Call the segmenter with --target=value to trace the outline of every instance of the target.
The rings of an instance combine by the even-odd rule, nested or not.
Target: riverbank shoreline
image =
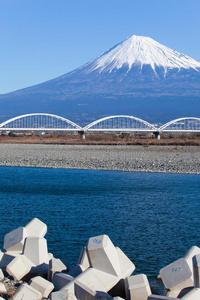
[[[118,171],[167,173],[190,174],[200,174],[200,146],[148,146],[116,145],[61,145],[27,144],[0,144],[0,166],[30,167],[49,168],[83,169],[100,170],[114,170]]]

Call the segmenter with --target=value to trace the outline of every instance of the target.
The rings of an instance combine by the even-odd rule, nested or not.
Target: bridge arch
[[[75,123],[67,119],[53,114],[43,113],[30,113],[32,114],[27,114],[18,116],[10,119],[0,124],[0,129],[7,130],[52,130],[63,131],[61,130],[68,131],[77,131],[81,130],[81,127]]]
[[[158,130],[158,131],[167,132],[200,132],[200,118],[192,117],[183,117],[185,118],[181,118],[173,120],[161,126]]]
[[[107,131],[112,132],[116,131],[125,132],[153,132],[158,130],[151,124],[139,118],[131,116],[125,115],[114,115],[116,116],[111,116],[102,118],[95,121],[87,125],[84,129],[86,131]]]

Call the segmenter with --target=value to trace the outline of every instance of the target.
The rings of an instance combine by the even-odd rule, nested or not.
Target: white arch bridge
[[[169,122],[159,127],[156,126],[136,117],[124,115],[111,116],[99,119],[91,123],[84,127],[82,127],[75,123],[65,118],[56,115],[44,113],[34,113],[30,114],[27,114],[15,117],[4,122],[0,124],[0,131],[47,131],[45,132],[54,131],[77,132],[84,134],[86,132],[117,132],[124,133],[145,132],[149,132],[153,133],[158,136],[162,132],[180,132],[196,133],[200,132],[200,118],[192,117],[188,117],[176,119]]]

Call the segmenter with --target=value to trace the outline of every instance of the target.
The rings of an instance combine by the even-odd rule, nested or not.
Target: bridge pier
[[[80,136],[80,138],[84,140],[85,138],[85,131],[81,130],[83,131],[78,131],[78,133]]]
[[[160,132],[158,130],[157,132],[153,132],[154,135],[156,139],[160,140]]]

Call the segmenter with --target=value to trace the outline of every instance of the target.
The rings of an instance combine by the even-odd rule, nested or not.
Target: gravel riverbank
[[[91,145],[55,145],[33,144],[0,144],[0,166],[11,166],[34,167],[61,168],[88,169],[117,170],[127,171],[148,172],[182,173],[200,174],[200,146],[131,146],[123,144],[115,146]]]

